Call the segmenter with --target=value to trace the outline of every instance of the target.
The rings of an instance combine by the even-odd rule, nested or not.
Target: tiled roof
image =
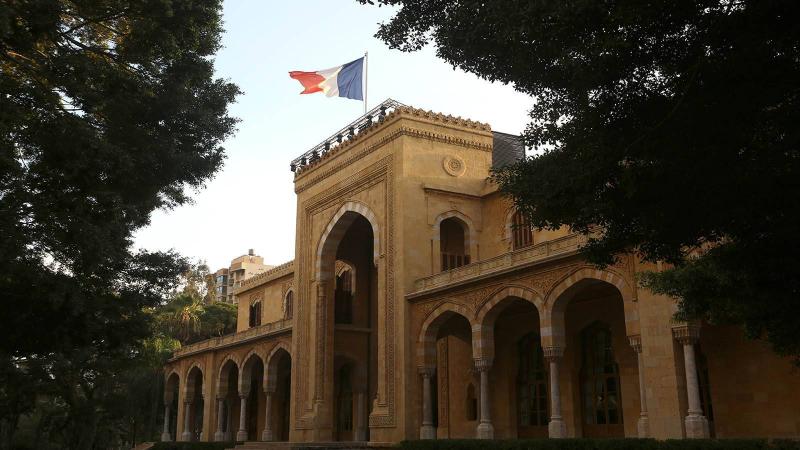
[[[525,147],[521,136],[493,131],[493,143],[492,168],[495,169],[511,164],[523,158],[525,154]]]

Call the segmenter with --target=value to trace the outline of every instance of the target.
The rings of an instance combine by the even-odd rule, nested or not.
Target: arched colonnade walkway
[[[291,384],[291,356],[289,346],[281,342],[275,345],[267,355],[253,349],[240,361],[232,353],[225,356],[217,366],[217,370],[205,369],[198,363],[193,363],[183,375],[173,370],[166,375],[164,401],[164,421],[161,441],[200,441],[211,440],[211,436],[203,436],[205,393],[204,383],[214,383],[214,401],[216,423],[212,425],[214,441],[289,441],[289,416]],[[177,435],[178,406],[179,400],[183,402],[183,421],[180,436]]]
[[[417,367],[422,378],[421,425],[419,435],[420,439],[463,438],[564,437],[568,436],[599,437],[650,436],[638,311],[633,287],[627,279],[615,272],[586,266],[574,270],[543,295],[521,284],[500,286],[486,298],[474,304],[459,303],[458,295],[439,302],[424,318],[417,339]],[[701,407],[693,347],[697,340],[696,326],[676,325],[672,332],[684,348],[689,413],[685,420],[687,436],[708,436],[708,426]]]

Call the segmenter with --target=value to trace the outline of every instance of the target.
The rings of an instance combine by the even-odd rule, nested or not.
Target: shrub
[[[157,442],[152,448],[152,450],[222,450],[234,448],[236,444],[235,442]]]
[[[400,443],[401,450],[800,450],[800,441],[791,440],[741,439],[688,439],[659,441],[654,439],[643,439],[627,438],[625,439],[550,439],[484,440],[471,439],[457,440],[424,440],[404,441]]]

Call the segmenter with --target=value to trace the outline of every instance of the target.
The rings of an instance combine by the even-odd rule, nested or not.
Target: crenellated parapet
[[[276,279],[291,274],[293,271],[294,261],[290,261],[277,266],[269,270],[244,280],[235,290],[236,294],[252,289]]]

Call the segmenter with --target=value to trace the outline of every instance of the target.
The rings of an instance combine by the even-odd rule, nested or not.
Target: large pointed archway
[[[559,429],[552,426],[550,432],[564,433],[565,428],[576,436],[606,438],[636,436],[640,412],[640,383],[637,353],[631,345],[631,338],[639,336],[638,307],[633,300],[631,284],[617,273],[584,267],[576,271],[553,288],[547,298],[543,329],[548,332],[543,337],[550,360],[550,369],[555,372],[561,387],[552,403],[563,418]]]
[[[203,372],[200,366],[192,363],[185,377],[184,398],[183,430],[181,436],[181,441],[199,441],[203,439],[202,433],[203,427],[204,400],[204,393]]]
[[[261,439],[265,441],[289,441],[290,433],[290,419],[291,379],[292,361],[288,346],[279,343],[267,357],[266,376],[266,416],[264,429]]]
[[[318,247],[316,268],[319,300],[316,329],[317,350],[322,356],[323,365],[317,369],[318,423],[320,439],[369,441],[368,415],[372,412],[373,401],[378,396],[378,339],[377,318],[379,303],[380,282],[378,277],[379,231],[375,215],[362,203],[348,202],[336,213],[322,236]],[[347,371],[359,366],[362,377]],[[353,364],[340,364],[345,355]],[[351,420],[343,419],[345,414],[351,414]]]

